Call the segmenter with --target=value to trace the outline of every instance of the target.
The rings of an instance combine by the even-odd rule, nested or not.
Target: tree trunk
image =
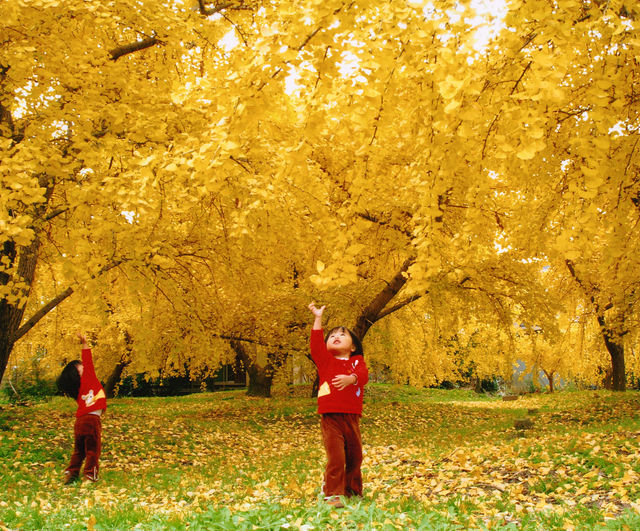
[[[626,375],[624,353],[624,346],[610,340],[605,340],[611,359],[612,367],[611,365],[612,373],[612,390],[617,391],[626,391]]]
[[[269,363],[263,366],[259,365],[254,357],[250,356],[242,342],[238,340],[231,340],[230,345],[240,359],[241,359],[249,378],[247,394],[249,396],[270,397],[273,374],[272,368]]]
[[[614,391],[626,391],[626,375],[624,355],[624,346],[620,343],[619,335],[615,333],[610,325],[608,325],[603,312],[610,309],[614,306],[611,302],[607,307],[602,307],[596,300],[592,292],[587,289],[578,275],[574,266],[570,260],[566,260],[565,262],[571,274],[576,280],[590,298],[595,308],[598,323],[608,352],[611,358],[611,363],[612,381],[611,386]],[[624,323],[624,313],[621,313],[622,319]]]
[[[254,363],[248,370],[249,377],[249,381],[247,393],[248,396],[266,397],[267,398],[271,397],[272,374],[268,367],[263,367]]]
[[[3,319],[0,323],[0,381],[2,381],[2,377],[6,369],[8,362],[9,357],[11,353],[13,347],[13,343],[9,340],[4,321]]]
[[[405,275],[409,267],[414,262],[414,258],[408,258],[402,265],[400,269],[379,293],[375,295],[372,301],[365,307],[357,318],[352,330],[358,338],[362,341],[370,328],[373,324],[383,317],[419,298],[419,296],[415,296],[398,303],[395,307],[385,309],[387,305],[398,293],[406,283],[408,279]],[[319,379],[317,371],[312,388],[312,397],[317,396],[319,385]],[[311,359],[309,354],[306,356]]]
[[[0,382],[2,380],[12,349],[17,339],[16,335],[25,312],[26,303],[15,305],[9,303],[5,297],[0,302]],[[0,274],[0,285],[6,285],[13,281],[20,281],[25,283],[27,287],[24,293],[19,294],[23,297],[28,297],[35,274],[35,269],[40,242],[36,235],[31,244],[21,249],[18,261],[18,269],[16,277],[11,277],[4,272]],[[5,241],[3,247],[2,258],[8,258],[12,264],[17,256],[15,243],[11,241]]]
[[[10,304],[5,297],[0,302],[0,381],[1,383],[14,344],[28,329],[18,334],[26,307],[26,300],[29,296],[35,275],[40,245],[40,239],[38,233],[34,230],[35,234],[30,244],[18,248],[13,240],[5,240],[0,253],[0,257],[5,263],[7,269],[15,264],[17,259],[17,270],[15,275],[10,275],[3,271],[0,275],[0,286],[5,286],[13,282],[22,283],[27,286],[15,294],[21,299],[14,304]],[[34,225],[43,217],[50,199],[53,192],[53,179],[49,179],[46,174],[40,174],[39,179],[39,184],[42,188],[46,188],[44,201],[36,206],[34,214]]]
[[[554,392],[554,372],[548,373],[546,370],[542,369],[545,374],[548,380],[549,384],[549,392],[552,393]]]
[[[128,364],[128,362],[121,361],[116,365],[111,373],[107,379],[105,383],[104,388],[107,398],[113,398],[115,395],[115,389],[121,378],[122,374],[124,370]]]
[[[415,261],[411,258],[405,261],[400,269],[391,280],[373,299],[363,310],[356,320],[353,330],[357,337],[362,341],[368,330],[375,322],[381,318],[381,313],[389,302],[394,298],[406,283],[408,279],[405,275],[410,265]]]
[[[617,391],[626,391],[626,374],[624,354],[624,346],[609,328],[606,324],[605,318],[599,314],[597,319],[600,326],[607,350],[611,358],[612,382],[612,390]]]

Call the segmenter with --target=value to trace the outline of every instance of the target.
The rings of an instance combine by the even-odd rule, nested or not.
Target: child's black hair
[[[63,394],[77,400],[80,389],[80,376],[77,367],[81,363],[78,359],[70,362],[65,366],[56,382],[58,388]]]
[[[348,333],[351,337],[353,345],[356,347],[354,351],[350,353],[350,358],[357,355],[365,357],[364,356],[363,348],[360,340],[354,332],[348,328],[343,326],[337,326],[328,331],[325,337],[325,344],[331,335],[336,331],[344,331]]]

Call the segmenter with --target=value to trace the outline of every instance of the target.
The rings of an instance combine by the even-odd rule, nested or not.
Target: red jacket
[[[79,395],[76,399],[78,406],[76,417],[80,417],[93,411],[102,410],[106,409],[106,396],[102,386],[95,373],[91,349],[82,349],[81,358],[83,366],[83,373],[81,378]]]
[[[359,355],[353,356],[348,359],[338,359],[328,352],[324,338],[323,330],[312,330],[310,341],[311,356],[318,369],[319,376],[318,413],[347,413],[362,414],[363,389],[368,380],[368,371],[363,357]],[[342,390],[338,390],[331,383],[334,377],[340,374],[356,374],[357,380],[356,385],[350,385]]]

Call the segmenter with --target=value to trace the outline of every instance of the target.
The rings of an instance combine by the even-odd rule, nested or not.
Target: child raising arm
[[[68,466],[64,471],[65,476],[64,483],[70,483],[78,479],[83,460],[85,461],[84,472],[85,479],[94,482],[98,480],[99,460],[101,449],[101,415],[106,409],[106,398],[105,393],[95,373],[93,362],[92,353],[83,334],[77,333],[81,346],[81,361],[75,360],[66,365],[57,381],[58,388],[66,395],[76,400],[78,406],[74,428],[74,449]]]
[[[327,463],[324,476],[324,491],[326,502],[338,508],[343,506],[340,496],[362,496],[362,444],[359,424],[362,412],[363,388],[368,380],[368,371],[364,360],[362,347],[360,341],[352,331],[343,326],[335,327],[323,338],[322,318],[325,306],[319,308],[312,302],[308,307],[314,316],[310,342],[311,356],[318,369],[320,385],[318,393],[318,412],[321,416],[321,430],[327,457]]]

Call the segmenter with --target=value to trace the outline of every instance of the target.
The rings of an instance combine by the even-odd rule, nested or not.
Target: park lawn
[[[28,407],[0,406],[0,529],[443,529],[640,529],[640,392],[583,391],[526,395],[513,402],[460,390],[449,391],[369,384],[363,420],[365,496],[336,511],[321,503],[320,490],[324,461],[314,400],[307,397],[249,398],[240,390],[166,398],[125,398],[111,400],[103,422],[103,449],[99,483],[62,485],[62,472],[71,453],[74,402],[60,397]],[[530,417],[534,426],[526,431],[515,430],[513,420]]]

